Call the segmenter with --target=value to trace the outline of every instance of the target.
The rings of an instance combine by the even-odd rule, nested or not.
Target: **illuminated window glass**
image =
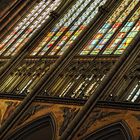
[[[15,55],[17,52],[31,37],[41,26],[49,17],[49,13],[57,8],[61,1],[62,0],[58,0],[52,1],[53,0],[44,1],[46,0],[42,0],[34,6],[15,26],[10,32],[8,36],[6,36],[0,44],[0,55],[8,56],[11,55]]]
[[[94,55],[98,54],[104,46],[112,36],[115,32],[122,24],[122,23],[134,8],[139,1],[137,0],[124,0],[120,5],[114,12],[112,15],[102,27],[98,32],[90,41],[85,47],[80,54],[83,55],[91,54]]]
[[[135,28],[139,29],[138,28],[139,21],[138,21],[140,14],[140,8],[138,9],[137,9],[130,19],[128,21],[116,36],[110,44],[105,50],[103,54],[110,54],[117,48],[118,48],[119,44],[120,44],[127,34],[129,31],[130,33],[130,34],[128,38],[130,39],[127,39],[131,42],[132,40],[136,35],[138,31],[139,30],[135,31],[136,30],[132,31],[131,30],[134,25],[135,27],[135,23],[137,27]],[[122,52],[127,48],[125,47],[119,47],[120,49],[117,50],[122,50]],[[130,44],[128,43],[126,44],[128,45],[124,44],[127,46]],[[129,41],[127,41],[124,43],[128,42]],[[117,54],[117,53],[118,52],[114,53]],[[121,49],[123,48],[123,50]],[[118,53],[119,55],[119,52]]]
[[[115,52],[115,54],[122,54],[124,51],[130,44],[134,38],[138,33],[140,30],[140,19],[134,27],[129,33],[126,37],[121,44],[117,49]]]
[[[132,90],[128,97],[127,96],[127,101],[135,102],[137,99],[138,97],[139,99],[140,93],[140,83],[139,81],[137,85],[135,85],[135,86]]]
[[[31,55],[35,55],[38,53],[39,55],[43,55],[47,52],[50,55],[55,55],[53,54],[61,55],[73,42],[79,35],[87,26],[97,13],[100,6],[105,4],[106,0],[93,0],[95,1],[89,0],[77,0],[76,4],[65,14],[63,18],[59,20],[59,21],[52,30],[53,31],[49,32],[45,38],[37,47],[32,53]]]

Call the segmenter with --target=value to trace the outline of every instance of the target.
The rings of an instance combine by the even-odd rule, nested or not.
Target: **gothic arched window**
[[[96,55],[100,53],[101,54],[122,54],[123,52],[129,45],[140,30],[140,23],[139,19],[140,13],[140,8],[138,8],[139,2],[138,0],[124,0],[118,8],[114,12],[106,22],[97,33],[93,37],[87,44],[84,48],[80,54],[81,55]],[[111,42],[108,41],[112,40],[111,41]]]
[[[31,56],[40,55],[38,56],[49,55],[62,55],[64,52],[74,41],[88,25],[92,20],[98,12],[100,6],[104,5],[105,4],[107,0],[77,0],[76,2],[67,12],[57,23],[53,28],[46,36],[40,44],[35,48],[31,54]]]
[[[11,56],[16,54],[25,44],[33,35],[36,31],[38,31],[43,24],[50,16],[50,12],[54,11],[60,4],[63,1],[61,0],[53,0],[55,1],[49,0],[40,0],[39,2],[35,2],[37,3],[31,7],[30,8],[28,12],[23,16],[5,36],[1,39],[0,44],[0,55],[3,56]]]
[[[111,124],[100,129],[95,132],[94,132],[85,138],[83,139],[88,140],[132,140],[132,136],[130,131],[128,127],[125,122],[121,121],[113,124]]]
[[[56,132],[55,131],[54,121],[52,116],[50,115],[46,116],[44,116],[38,119],[33,121],[26,125],[25,125],[21,128],[20,128],[17,130],[13,132],[5,139],[10,140],[12,140],[10,139],[15,140],[40,140],[38,139],[45,140],[54,140]]]

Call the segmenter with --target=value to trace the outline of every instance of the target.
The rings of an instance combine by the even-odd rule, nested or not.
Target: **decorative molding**
[[[4,123],[6,120],[6,119],[10,118],[9,117],[14,111],[18,105],[20,103],[17,101],[5,101],[5,105],[7,106],[5,111],[3,115],[3,116],[2,118],[2,114],[1,112],[0,121],[0,125]],[[3,108],[2,107],[2,109],[3,109]]]
[[[73,105],[82,106],[86,103],[87,99],[83,99],[65,98],[67,97],[63,98],[55,97],[40,95],[42,96],[36,96],[36,100],[35,98],[34,102],[41,103],[51,103],[56,104]],[[97,105],[95,106],[102,108],[118,108],[116,109],[127,110],[125,109],[129,110],[140,111],[140,105],[137,103],[125,102],[121,102],[105,101],[98,101]],[[0,99],[6,100],[5,99],[13,100],[17,100],[22,101],[25,97],[27,95],[17,95],[9,94],[3,93],[5,94],[0,94]]]
[[[33,105],[28,108],[28,109],[23,115],[17,124],[18,125],[22,124],[23,123],[27,120],[33,115],[39,111],[43,109],[51,107],[51,105]]]
[[[134,63],[130,68],[128,72],[127,71],[127,76],[132,79],[133,78],[137,77],[139,80],[140,76],[140,62],[139,64],[140,58],[137,58]]]
[[[100,121],[100,120],[105,121],[104,118],[116,115],[120,114],[120,112],[107,112],[103,111],[100,109],[95,109],[97,110],[93,111],[89,118],[86,119],[88,120],[87,123],[85,123],[78,134],[78,137],[81,136],[87,132],[87,131],[97,120]]]
[[[30,121],[32,122],[28,122],[28,123],[23,125],[17,129],[13,131],[10,132],[4,140],[9,140],[13,139],[16,140],[21,137],[24,137],[22,136],[26,134],[24,133],[29,134],[34,128],[38,128],[38,129],[42,126],[46,125],[48,121],[49,123],[50,121],[53,132],[54,135],[52,139],[55,140],[56,138],[56,124],[55,119],[52,113],[48,113],[50,114],[47,114],[38,118],[35,118],[37,119]]]
[[[120,102],[106,101],[99,101],[97,104],[98,107],[105,108],[112,108],[116,109],[117,107],[117,109],[126,110],[130,110],[139,111],[140,110],[140,106],[139,103],[125,102]]]
[[[63,112],[63,116],[64,120],[61,126],[59,132],[60,137],[64,131],[67,127],[69,123],[73,120],[77,113],[78,113],[79,109],[75,108],[62,107]]]
[[[140,121],[140,114],[133,114],[134,117],[139,121]]]
[[[133,115],[140,123],[140,114],[133,114]],[[140,130],[140,127],[137,127],[138,130]]]
[[[130,140],[134,140],[134,136],[130,128],[127,123],[123,120],[121,120],[121,121],[110,124],[102,127],[97,130],[94,131],[83,138],[81,139],[88,140],[92,140],[90,139],[94,138],[94,140],[98,140],[103,139],[106,137],[107,139],[107,136],[112,136],[113,133],[116,134],[120,133],[121,131],[121,133],[124,137],[124,139]]]

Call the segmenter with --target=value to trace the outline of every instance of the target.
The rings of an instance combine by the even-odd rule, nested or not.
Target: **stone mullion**
[[[115,94],[113,92],[113,96],[116,102],[116,100],[119,101],[120,101],[120,99],[123,95],[125,91],[127,86],[130,82],[131,81],[126,81],[123,77],[122,80],[117,88],[116,87]],[[124,91],[124,89],[125,89],[125,90]]]
[[[125,83],[124,87],[122,87],[122,89],[120,93],[120,95],[123,95],[118,97],[120,97],[119,100],[119,101],[123,101],[121,102],[125,101],[126,101],[126,100],[130,94],[130,91],[131,93],[134,87],[135,87],[138,82],[138,79],[136,77],[130,78],[129,79],[129,74],[128,76]],[[121,84],[121,83],[120,82],[120,84]]]
[[[120,89],[124,86],[123,83],[124,79],[121,79],[119,82],[118,86],[115,87],[112,92],[111,91],[109,95],[104,95],[101,100],[103,100],[107,101],[109,97],[112,97],[114,100],[114,96],[115,98],[118,92],[118,90],[122,90]]]
[[[79,82],[78,80],[80,79],[76,80],[76,76],[72,78],[71,80],[73,84],[70,88],[69,90],[65,95],[65,97],[71,97],[71,95],[72,95],[74,90],[76,90],[76,89],[79,83],[80,85],[82,79],[80,78],[81,79]],[[69,81],[69,83],[70,83],[70,82]]]
[[[68,94],[70,95],[71,93],[69,90]],[[81,94],[85,93],[83,92],[83,90]],[[72,91],[72,86],[71,89]],[[86,87],[87,87],[87,86],[86,85]]]
[[[17,83],[18,82],[19,82],[21,78],[19,76],[15,75],[15,77],[18,77],[5,89],[5,93],[6,91],[9,95],[9,92],[11,94],[12,93],[13,95],[12,91],[13,87],[15,87]]]
[[[7,0],[0,2],[0,15],[1,19],[0,17],[0,21],[1,23],[3,19],[14,9],[17,5],[21,3],[21,0],[14,0],[10,1]]]
[[[4,36],[8,34],[11,28],[13,28],[13,27],[18,20],[20,20],[22,17],[30,8],[31,7],[35,4],[37,0],[32,1],[28,0],[24,2],[23,0],[20,5],[15,9],[13,10],[15,11],[11,11],[10,15],[3,20],[1,24],[3,25],[0,27],[0,36],[1,40],[3,40],[1,39],[5,37]]]
[[[20,78],[18,82],[17,84],[16,82],[16,86],[12,89],[12,93],[17,92],[15,91],[20,90],[18,89],[19,85],[21,85],[24,80],[26,80],[26,78],[24,73],[27,69],[28,72],[27,68],[24,72],[23,70],[21,77],[20,75],[18,75]],[[30,67],[28,64],[26,67]],[[32,70],[32,72],[33,72],[33,71]]]
[[[136,100],[135,102],[138,103],[140,103],[140,95]]]
[[[73,93],[74,97],[75,99],[79,90],[75,93],[73,92],[77,90],[76,89],[82,84],[83,81],[84,83],[84,79],[82,73],[80,77],[77,81],[76,79],[73,85],[68,92],[67,95],[69,98]]]
[[[13,87],[16,87],[18,85],[18,83],[21,83],[21,81],[22,79],[25,79],[25,75],[24,74],[25,74],[25,71],[22,70],[20,70],[21,71],[18,70],[14,73],[14,77],[12,79],[15,79],[15,80],[12,80],[13,82],[11,83],[11,85],[8,86],[7,85],[5,89],[7,91],[9,90],[9,88],[13,88]],[[22,75],[20,76],[19,73],[22,73]],[[5,83],[7,82],[7,79]],[[16,78],[16,77],[18,77]],[[10,80],[8,79],[8,80]],[[7,77],[8,78],[8,77]],[[12,91],[13,91],[13,90]]]
[[[46,92],[49,93],[49,91],[51,91],[54,88],[55,85],[53,84],[49,86],[49,88],[45,89]],[[62,82],[61,85],[63,82],[67,82],[67,80],[70,80],[70,78],[64,78],[64,81],[63,81],[63,79],[61,79]],[[64,72],[62,74],[65,73],[66,76],[69,74],[69,70],[68,71],[64,70]],[[55,82],[55,84],[58,83],[58,81],[59,79],[57,79],[57,81]],[[59,91],[65,87],[62,87],[59,89]],[[59,78],[61,74],[59,75]],[[53,95],[56,95],[52,93]],[[65,84],[66,85],[66,83]],[[66,73],[65,72],[66,72]],[[65,81],[66,80],[66,81]],[[58,94],[57,95],[58,95]]]
[[[19,41],[19,39],[23,37],[24,34],[25,36],[26,31],[32,26],[32,22],[34,22],[45,10],[45,9],[49,7],[53,2],[50,2],[39,14],[28,26],[24,29],[22,33],[18,35],[18,36],[15,40],[15,41],[10,44],[2,54],[2,56],[6,56],[5,55],[9,49]],[[25,40],[26,39],[22,40],[23,41],[19,43],[21,44],[17,45],[20,46]],[[27,39],[29,35],[30,37],[30,35],[34,30],[31,32],[29,32],[31,33],[27,35],[26,37]],[[6,46],[13,37],[9,38],[11,39],[5,44]],[[22,29],[24,25],[20,28]],[[21,30],[19,29],[17,32],[18,32]],[[28,22],[30,19],[27,21]],[[41,22],[41,21],[40,20],[40,22]],[[11,55],[12,55],[12,54],[11,53]]]
[[[81,12],[74,20],[67,28],[58,38],[54,43],[47,51],[44,55],[45,56],[47,56],[57,44],[62,38],[69,30],[74,24],[78,19],[80,14],[81,16],[86,8],[87,7],[89,6],[86,6]],[[47,41],[47,43],[46,44],[50,42],[52,40],[53,36],[54,36],[58,33],[60,29]],[[40,50],[39,51],[37,54],[38,55],[44,48],[44,47]],[[61,29],[65,23],[60,27]],[[70,19],[68,19],[64,22],[66,22]],[[72,17],[74,13],[70,16]],[[75,0],[75,2],[76,2],[76,1]],[[84,2],[83,1],[83,3],[84,3]],[[91,2],[90,1],[90,3],[91,3]],[[88,3],[88,5],[89,5],[89,4]],[[72,5],[71,4],[71,6],[72,6]],[[79,7],[80,7],[80,6],[79,5]],[[63,44],[63,46],[64,46],[64,45]]]
[[[11,78],[13,79],[14,76],[14,80],[12,80],[12,83],[9,78],[7,82],[6,80],[6,84],[9,80],[10,84],[9,83],[5,86],[4,91],[7,92],[10,87],[11,89],[11,85],[13,88],[13,86],[20,78],[19,79],[17,75],[15,75]]]
[[[74,76],[72,77],[68,76],[66,77],[64,78],[66,79],[63,79],[62,83],[58,90],[56,94],[57,96],[61,95],[59,94],[63,92],[63,91],[74,78]],[[64,84],[64,85],[63,86],[63,84]]]
[[[120,97],[120,102],[121,102],[125,101],[128,97],[128,93],[129,95],[131,90],[132,92],[132,88],[133,86],[131,85],[135,85],[135,79],[130,79],[129,83],[128,81],[127,83],[125,91],[121,91],[123,92],[120,94],[124,94]]]
[[[74,31],[66,40],[61,49],[60,47],[55,54],[55,55],[59,55],[59,53],[64,46],[65,48],[65,44],[66,46],[67,44],[70,40],[73,35],[74,37],[74,34],[80,29],[78,28],[77,27],[75,31],[74,29]],[[83,10],[80,14],[80,16],[83,14],[86,9],[87,11],[88,6],[93,2],[90,2]],[[88,19],[88,15],[81,24],[80,23],[79,27],[83,25],[83,22],[84,22]],[[93,11],[92,11],[88,14],[90,15]],[[75,21],[75,22],[79,19],[78,17]],[[96,6],[97,7],[99,4]],[[79,17],[79,15],[77,16]],[[73,23],[73,25],[74,25],[74,24]],[[72,26],[71,25],[71,27],[72,27]],[[60,38],[60,40],[61,40],[61,39]]]
[[[125,75],[126,71],[130,68],[132,64],[139,54],[140,50],[140,46],[139,48],[140,43],[139,41],[140,37],[140,33],[138,33],[134,40],[131,44],[125,51],[121,56],[120,58],[109,72],[97,89],[95,90],[94,95],[93,93],[87,102],[86,102],[84,106],[75,117],[73,120],[65,130],[62,135],[60,139],[61,140],[66,140],[64,139],[70,140],[72,139],[80,127],[82,127],[82,123],[83,124],[87,117],[95,106],[96,104],[101,98],[104,94],[109,93],[110,89],[112,93],[112,91],[118,82],[121,80],[123,75]],[[115,82],[116,84],[114,84]]]
[[[138,2],[138,3],[126,18],[122,23],[122,25],[117,29],[113,35],[107,42],[99,53],[100,54],[102,54],[108,46],[115,38],[116,36],[124,26],[126,23],[127,21],[128,23],[128,21],[134,13],[139,6],[140,6],[140,2]],[[121,42],[120,42],[112,53],[113,54],[118,47],[122,42],[124,40],[123,38]],[[137,22],[130,28],[132,29],[134,27]],[[131,30],[125,35],[124,39],[127,35],[128,35]]]
[[[28,67],[28,69],[27,69],[27,73],[25,73],[26,75],[25,75],[25,80],[21,80],[21,83],[23,83],[24,81],[26,81],[26,83],[22,85],[22,90],[19,89],[19,92],[21,92],[23,89],[25,90],[22,92],[27,91],[28,89],[30,87],[32,83],[31,83],[26,87],[26,85],[28,84],[28,82],[33,79],[33,80],[36,80],[38,78],[42,77],[40,75],[38,76],[38,73],[43,73],[45,69],[45,68],[44,68],[45,66],[42,64],[41,65],[34,65],[31,67],[31,69],[29,68],[30,66]],[[28,73],[33,73],[31,75],[28,75]],[[21,84],[18,85],[19,88]],[[26,88],[24,89],[25,86]],[[38,71],[40,71],[38,72]],[[35,75],[33,76],[33,75]],[[43,65],[43,66],[42,65]],[[40,70],[41,69],[41,70]]]
[[[56,62],[46,74],[40,81],[36,86],[32,92],[27,95],[23,101],[17,108],[15,112],[13,112],[13,113],[9,119],[7,120],[6,121],[1,128],[1,134],[0,139],[4,138],[7,133],[20,118],[21,116],[32,102],[35,98],[44,88],[45,87],[47,87],[54,82],[54,78],[55,76],[55,81],[58,76],[59,76],[61,70],[62,71],[67,66],[74,57],[83,47],[84,43],[88,41],[89,39],[89,35],[94,32],[95,34],[97,31],[103,24],[109,16],[114,9],[115,9],[116,5],[120,3],[120,1],[115,1],[117,0],[111,1],[113,0],[107,2],[109,3],[108,8],[111,9],[110,12],[105,12],[103,11],[98,13],[93,20],[89,25],[86,30],[84,30],[81,34],[75,41],[72,46],[68,49],[66,51]],[[17,67],[18,61],[20,62],[21,60],[18,56],[17,59],[12,60],[11,63],[12,65],[16,65]],[[2,77],[1,75],[1,79],[5,74],[10,71],[13,68],[10,64],[10,70],[1,71]],[[114,6],[114,8],[112,8],[112,3]],[[24,51],[24,55],[25,57],[25,53]],[[23,56],[22,54],[22,58],[23,60]],[[76,123],[75,123],[76,125],[78,124]],[[66,136],[65,140],[67,138]],[[97,25],[99,26],[94,26]],[[20,56],[21,58],[21,55]],[[79,123],[79,120],[78,121]]]
[[[133,58],[131,59],[132,61],[126,65],[126,68],[121,72],[119,74],[114,81],[113,80],[114,86],[112,83],[112,88],[111,86],[109,91],[108,89],[108,94],[105,95],[108,96],[112,93],[113,93],[113,91],[118,85],[120,81],[121,78],[122,80],[122,78],[130,67],[132,66],[134,58],[135,59],[137,58],[135,58],[139,52],[136,52],[136,55],[133,55]],[[132,41],[135,42],[135,39]],[[139,37],[139,34],[138,35]],[[136,36],[136,38],[137,38],[137,37]],[[133,43],[132,42],[132,44],[133,44]],[[129,57],[130,57],[130,56],[129,55]],[[129,58],[128,57],[128,59],[129,59]],[[117,81],[117,82],[116,83],[116,81]]]
[[[99,72],[96,72],[100,74],[96,75],[95,70],[94,69],[95,67],[94,67],[95,64],[93,65],[92,64],[90,66],[88,66],[87,70],[85,71],[85,73],[89,73],[92,74],[93,72],[94,75],[92,79],[84,84],[85,84],[87,83],[86,87],[84,88],[84,91],[82,91],[82,94],[84,94],[84,92],[86,92],[86,90],[88,90],[89,87],[95,82],[97,83],[93,87],[92,89],[94,89],[97,86],[97,84],[100,84],[102,77],[104,76],[100,73]],[[100,68],[96,70],[99,71]],[[104,68],[104,65],[103,68]],[[96,78],[95,75],[96,75]],[[94,61],[94,60],[93,60]],[[101,68],[102,69],[102,68]],[[98,78],[99,78],[99,79]],[[98,80],[97,79],[98,79]]]
[[[140,94],[137,99],[135,101],[136,103],[140,103]],[[140,91],[140,86],[138,86],[139,88]]]
[[[83,95],[89,88],[90,88],[93,83],[97,81],[94,76],[93,76],[92,80],[88,81],[87,84],[87,85],[82,92]]]
[[[138,86],[135,90],[131,97],[130,97],[129,101],[131,102],[133,98],[134,98],[140,87]]]
[[[7,93],[9,89],[14,87],[18,84],[17,83],[21,82],[21,78],[25,79],[26,78],[22,75],[23,76],[19,76],[18,74],[16,75],[14,75],[14,79],[15,79],[11,84],[12,85],[9,85],[6,89]],[[18,78],[16,78],[16,77],[17,77]]]
[[[57,44],[58,42],[59,44],[59,42],[62,38],[69,30],[79,18],[80,15],[81,17],[84,12],[92,2],[90,2],[81,12],[74,20],[68,27],[60,36],[49,49],[45,54],[46,55],[48,55],[53,49]],[[78,29],[74,31],[70,37],[69,36],[67,40],[66,38],[66,42],[63,44],[62,49],[64,46],[72,36]],[[55,53],[56,56],[57,54],[61,48]]]
[[[108,32],[112,27],[118,19],[119,18],[122,13],[123,15],[123,12],[126,10],[124,9],[120,14],[120,15],[117,16],[119,17],[116,17],[115,21],[114,21],[109,29],[107,29],[106,33],[104,33],[102,37],[101,36],[101,40],[100,38],[99,40],[96,44],[90,51],[88,54],[90,55],[91,53],[96,47],[100,42],[106,35],[107,32],[108,34]],[[104,46],[100,51],[99,54],[103,54],[102,53],[106,48],[111,41],[109,40],[113,40],[116,35],[120,30],[121,27],[122,29],[124,22],[125,24],[126,19],[122,24],[113,35],[107,42]],[[127,8],[127,7],[128,6],[124,7]],[[129,4],[131,3],[130,1]]]
[[[19,84],[20,86],[21,84],[25,79],[26,81],[26,78],[28,77],[24,76],[24,74],[23,74],[20,79],[16,86],[12,91],[12,92],[16,92],[18,88],[18,90],[19,90],[18,86],[19,88]],[[32,65],[31,69],[33,69],[32,73],[33,71],[33,74],[36,67],[34,67],[35,65],[36,64]],[[27,68],[25,71],[26,74],[26,70],[28,72]],[[29,65],[26,67],[31,67]],[[31,71],[31,70],[30,69],[30,71]],[[32,76],[32,75],[31,74],[31,76]]]
[[[41,29],[34,34],[29,40],[20,50],[17,54],[6,63],[0,71],[0,83],[2,83],[6,76],[10,74],[14,68],[16,68],[21,61],[27,56],[34,47],[34,44],[36,44],[36,40],[38,40],[42,33],[43,34],[44,32],[48,32],[51,27],[56,23],[58,18],[59,18],[59,16],[57,17],[50,16],[50,18],[43,24]],[[65,10],[68,9],[64,6],[72,4],[71,0],[66,2],[64,1],[66,0],[64,0],[60,6],[61,7],[63,8],[59,10],[55,11],[59,14],[58,15],[62,14],[63,15]]]
[[[101,78],[97,79],[97,76],[94,81],[95,84],[94,85],[90,91],[88,96],[90,97],[93,93],[94,95],[94,92],[98,87],[101,82]]]
[[[61,95],[59,93],[63,92],[63,91],[74,78],[74,75],[73,77],[69,77],[69,76],[63,80],[61,85],[59,88],[57,95]],[[64,83],[64,86],[61,86],[63,85]]]
[[[26,78],[26,77],[22,75],[23,76],[19,76],[20,78],[18,82],[16,82],[16,87],[15,85],[11,92],[13,93],[17,93],[15,92],[18,91],[19,84],[20,86],[22,83]]]
[[[45,72],[46,73],[49,69],[51,64],[45,64],[45,65],[41,71],[39,72],[40,74],[41,75],[37,76],[37,72],[35,72],[36,76],[35,74],[35,78],[34,82],[31,83],[28,88],[31,89],[35,88],[34,87],[43,76]],[[40,95],[42,94],[41,92]]]
[[[130,90],[129,91],[130,88],[129,87],[132,83],[132,79],[126,79],[128,80],[124,81],[123,86],[121,86],[121,88],[117,94],[118,96],[118,100],[121,102],[125,101],[127,97]],[[120,84],[122,84],[121,82]]]
[[[22,82],[22,84],[19,86],[19,91],[20,93],[24,94],[27,89],[28,88],[24,89],[26,87],[27,83],[30,81],[31,77],[27,75],[25,75],[25,80]],[[23,89],[24,89],[24,90]],[[22,92],[21,92],[22,91]]]
[[[65,85],[64,84],[63,89],[66,84],[68,84],[64,82],[69,82],[67,81],[67,77],[66,79],[64,75],[63,77],[59,78],[61,77],[58,78],[57,83],[54,84],[50,89],[51,90],[46,90],[48,94],[49,93],[50,96],[59,96],[59,91],[57,90],[61,90],[60,89],[64,83],[65,83]]]
[[[2,86],[0,88],[0,92],[4,92],[5,90],[5,86],[7,88],[8,85],[11,84],[11,83],[13,79],[13,74],[12,76],[11,74],[7,76],[6,82],[4,82]]]
[[[75,89],[76,91],[76,89],[79,85],[80,84],[85,81],[82,73],[84,72],[80,73],[81,72],[77,69],[83,66],[81,65],[83,65],[84,68],[84,64],[79,65],[81,66],[78,66],[78,68],[76,68],[73,74],[75,75],[75,77],[70,81],[74,82],[74,83],[66,94],[65,96],[68,97],[70,97],[72,94]],[[80,76],[78,75],[81,75],[80,78],[78,79],[75,78]],[[77,75],[77,76],[76,76],[76,75]]]
[[[85,88],[84,90],[86,89],[86,87],[90,87],[88,85],[92,85],[92,82],[94,82],[98,80],[93,76],[92,80],[87,82],[89,83],[88,84]],[[89,64],[88,70],[84,73],[88,74],[86,73],[92,73],[92,70],[94,66],[92,64],[90,66]],[[84,94],[84,91],[83,92],[82,90],[82,94]],[[89,70],[90,70],[90,71],[89,72]],[[94,75],[94,72],[93,73]],[[96,80],[95,81],[95,79],[96,79]]]

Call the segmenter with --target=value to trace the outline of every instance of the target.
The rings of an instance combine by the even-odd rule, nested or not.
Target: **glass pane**
[[[38,55],[42,56],[43,55],[47,53],[50,55],[55,55],[53,54],[62,55],[63,53],[73,42],[87,26],[97,13],[100,6],[105,4],[106,0],[93,0],[95,1],[89,0],[77,0],[76,2],[68,11],[58,22],[54,27],[46,36],[43,40],[35,49],[31,54],[31,56]]]
[[[116,31],[122,24],[123,22],[134,8],[139,1],[137,0],[124,0],[119,6],[113,13],[107,21],[97,33],[97,34],[93,36],[93,37],[90,41],[85,47],[80,54],[83,55],[92,54],[90,55],[95,55],[99,53],[103,48],[105,45],[113,35]]]
[[[117,48],[118,48],[118,47],[122,41],[126,36],[130,31],[131,36],[130,34],[131,37],[129,39],[131,38],[131,40],[135,37],[138,31],[131,31],[131,30],[136,23],[136,26],[138,26],[139,21],[138,21],[140,14],[140,8],[138,9],[137,9],[130,19],[126,23],[116,36],[110,44],[105,50],[103,54],[110,54]],[[122,52],[127,48],[125,47]],[[123,48],[119,47],[121,49]],[[114,53],[117,54],[117,53],[118,52]],[[119,52],[118,53],[119,55]]]
[[[0,43],[0,55],[5,56],[11,56],[16,54],[21,48],[32,36],[41,26],[49,17],[49,15],[51,11],[56,9],[59,5],[61,1],[62,0],[56,0],[52,2],[51,0],[45,1],[47,0],[40,0],[40,2],[36,3],[27,13],[24,17],[20,19],[18,23],[7,33],[9,34],[5,36]]]

